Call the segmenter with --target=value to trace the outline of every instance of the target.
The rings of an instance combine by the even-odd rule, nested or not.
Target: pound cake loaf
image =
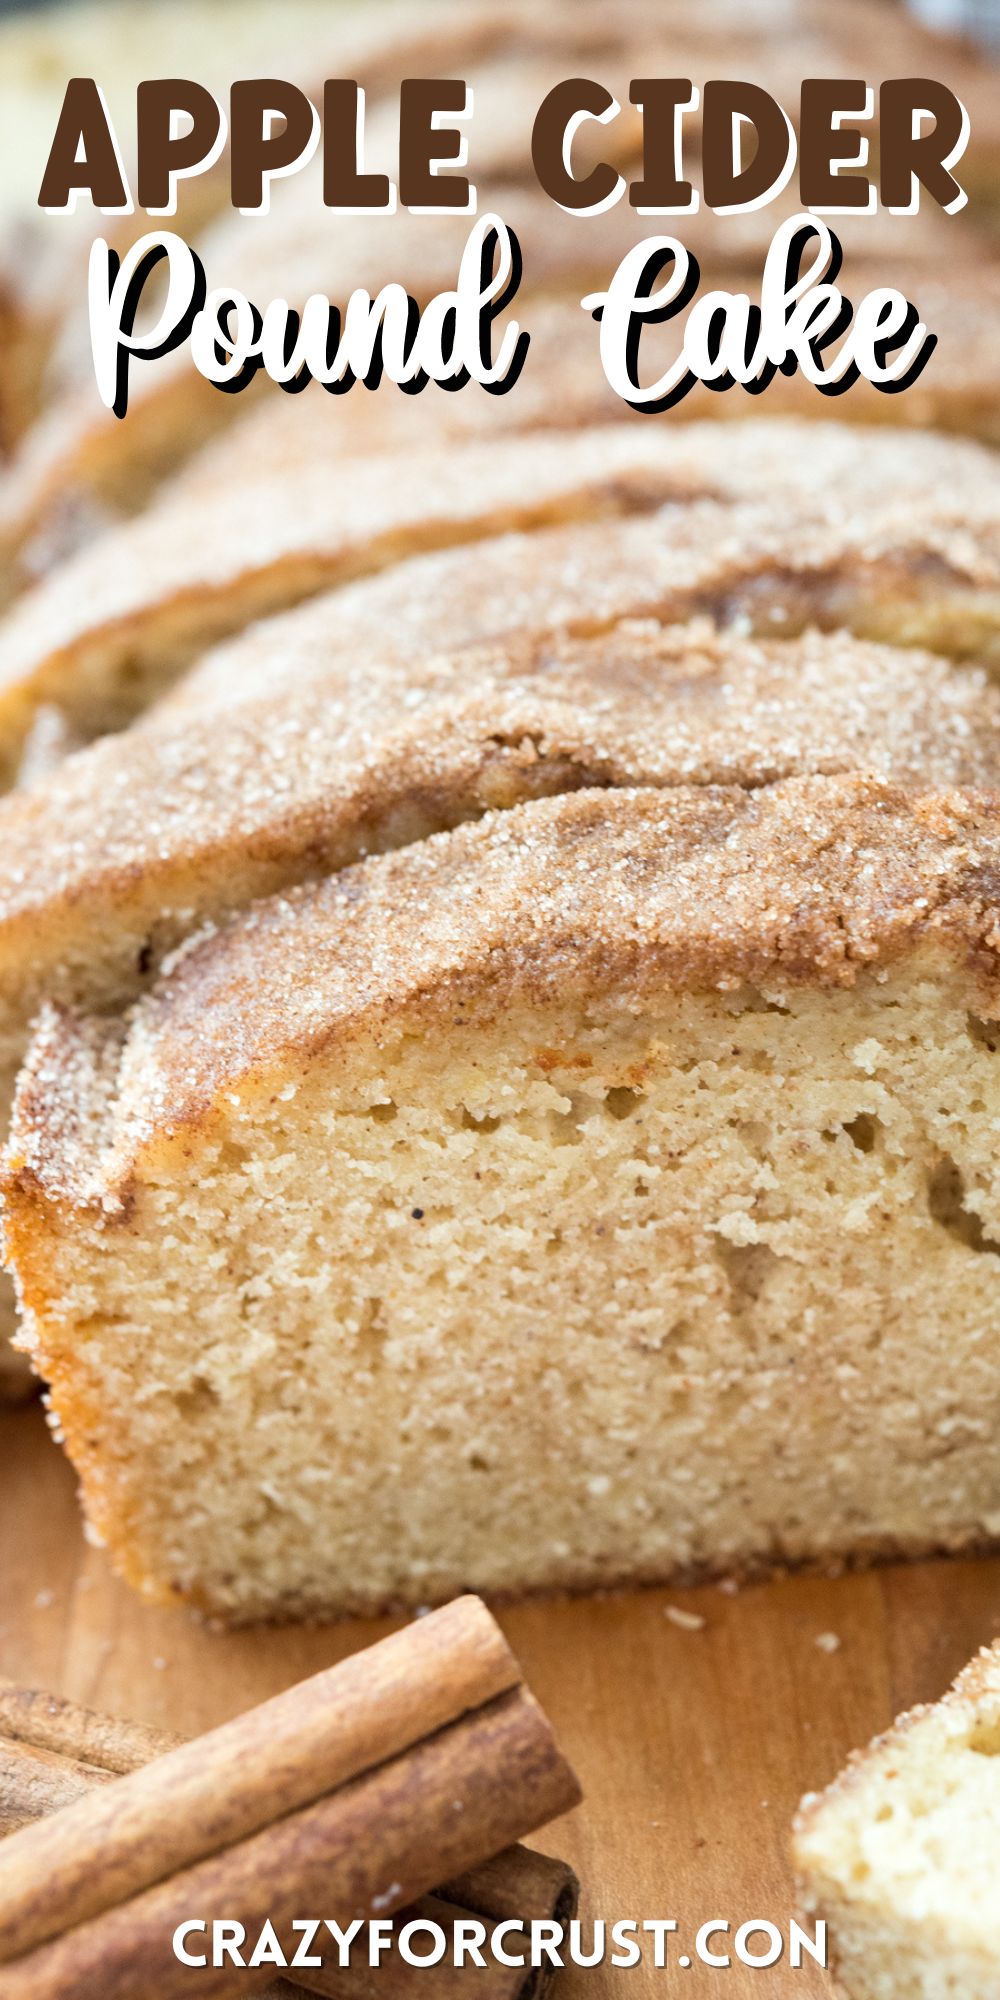
[[[46,995],[105,1007],[133,999],[171,947],[201,921],[355,859],[373,847],[394,846],[500,804],[589,783],[670,782],[720,776],[753,783],[798,772],[869,767],[909,782],[992,785],[997,772],[995,699],[978,668],[955,669],[903,648],[917,637],[958,656],[994,654],[1000,559],[995,476],[983,453],[953,455],[933,441],[906,464],[965,477],[963,508],[933,486],[903,505],[864,490],[863,445],[840,451],[837,431],[816,433],[831,486],[822,504],[794,492],[805,459],[798,427],[754,427],[726,469],[735,500],[676,500],[650,514],[600,520],[603,489],[590,493],[594,521],[514,534],[403,561],[211,651],[139,725],[70,756],[94,684],[75,687],[72,719],[55,705],[39,705],[24,739],[17,792],[0,805],[0,1113],[5,1118],[33,1011]],[[138,699],[134,652],[116,652],[113,640],[81,656],[93,676],[103,664],[123,708]],[[788,496],[752,500],[752,460],[778,445],[789,459]],[[808,624],[849,627],[893,642],[892,652],[840,638],[794,643]],[[680,431],[669,485],[682,492],[698,459],[697,438]],[[704,625],[670,636],[661,626],[696,612],[735,630],[713,639]],[[738,637],[748,626],[783,638],[756,649]],[[8,1393],[14,1352],[4,1343],[0,1393]],[[13,1329],[13,1300],[4,1299],[5,1329]]]
[[[1000,1856],[1000,1645],[982,1650],[938,1704],[914,1709],[860,1754],[824,1794],[803,1800],[792,1847],[803,1896],[810,1911],[828,1922],[832,1964],[847,2000],[995,2000],[1000,1988],[1000,1947],[996,1919]]]
[[[735,429],[723,455],[715,426],[677,427],[638,465],[624,445],[618,479],[593,439],[555,471],[555,492],[593,518],[552,527],[535,479],[534,530],[463,544],[503,493],[515,497],[537,458],[513,456],[484,484],[460,456],[451,487],[459,546],[397,562],[379,524],[394,519],[420,540],[420,505],[378,478],[371,510],[338,531],[348,564],[386,562],[382,573],[336,590],[205,655],[139,725],[73,756],[65,754],[98,723],[120,722],[168,677],[174,628],[153,573],[123,583],[138,609],[103,626],[86,594],[76,609],[82,642],[52,657],[31,688],[8,684],[7,737],[21,740],[20,791],[0,806],[0,1113],[4,1120],[33,1011],[45,996],[105,1007],[133,1000],[168,950],[204,919],[499,804],[591,782],[689,782],[694,775],[744,780],[867,766],[908,782],[991,785],[996,774],[994,707],[978,669],[956,672],[900,649],[918,640],[958,658],[994,658],[1000,593],[1000,488],[986,452],[929,438],[896,440],[873,476],[870,438],[833,427],[758,423]],[[662,644],[661,625],[696,616],[783,637],[762,652],[699,632]],[[793,635],[816,623],[892,641],[892,655],[841,640],[795,647]],[[195,590],[186,601],[190,646],[214,629],[218,608]],[[251,615],[253,575],[233,581],[230,616]],[[198,537],[178,513],[179,549],[198,562]],[[17,1362],[4,1342],[1,1394]],[[656,620],[645,640],[620,621]],[[675,496],[649,513],[645,502],[664,491]],[[492,653],[472,658],[466,649],[487,640]],[[899,499],[893,474],[913,488]],[[708,483],[718,497],[690,499]]]
[[[132,1581],[157,1598],[182,1597],[231,1619],[429,1602],[470,1584],[493,1592],[681,1576],[982,1544],[1000,1529],[1000,1370],[991,1333],[1000,1299],[1000,1178],[996,1164],[1000,822],[991,797],[903,791],[882,779],[844,775],[741,786],[595,791],[526,803],[268,901],[186,946],[123,1020],[47,1008],[23,1070],[5,1173],[7,1251],[93,1525]]]
[[[5,1116],[34,1010],[47,995],[106,1007],[134,999],[167,952],[196,926],[267,894],[518,800],[598,783],[763,782],[800,772],[874,768],[905,782],[992,785],[1000,773],[999,696],[981,671],[910,649],[858,643],[846,634],[791,636],[802,605],[775,567],[781,543],[756,529],[758,562],[734,571],[736,519],[716,552],[699,544],[720,530],[719,510],[709,503],[661,517],[639,541],[608,531],[575,599],[568,594],[594,544],[590,531],[484,544],[482,565],[414,561],[332,603],[325,624],[292,616],[205,660],[197,681],[132,728],[69,757],[0,804],[0,1115]],[[789,637],[760,643],[702,620],[674,630],[653,617],[613,619],[615,606],[683,615],[713,578],[732,610],[745,601],[769,625],[768,577],[774,576]],[[513,625],[492,643],[433,650],[443,607],[456,641],[473,641],[492,621]],[[402,613],[389,641],[381,616],[392,598]],[[484,586],[507,579],[522,593],[499,598]]]
[[[116,562],[103,576],[82,558],[5,628],[7,684],[0,700],[9,752],[6,776],[25,787],[0,807],[0,1116],[5,1117],[33,1010],[46,995],[105,1007],[135,998],[165,952],[201,920],[492,805],[592,781],[669,781],[694,775],[684,730],[727,720],[726,775],[753,738],[771,775],[870,764],[890,775],[942,784],[993,783],[993,724],[981,681],[915,659],[840,648],[746,656],[727,641],[711,665],[702,639],[645,652],[652,685],[639,703],[647,723],[680,686],[679,730],[653,759],[619,758],[620,692],[604,727],[592,701],[572,715],[573,656],[545,642],[596,637],[631,617],[671,623],[695,616],[789,638],[811,623],[989,662],[995,653],[1000,586],[1000,489],[988,453],[934,438],[896,439],[873,468],[870,437],[834,427],[760,423],[735,427],[723,453],[715,426],[676,427],[662,437],[582,435],[542,454],[510,443],[495,466],[476,451],[456,454],[435,521],[427,522],[411,467],[359,473],[351,519],[330,524],[321,570],[382,569],[202,655],[220,619],[253,621],[260,575],[284,537],[276,512],[307,542],[307,523],[274,482],[262,482],[249,508],[259,542],[234,553],[231,576],[198,511],[173,510],[175,541],[142,569],[122,570],[141,551],[130,533],[108,544]],[[465,648],[500,641],[510,657],[489,665],[488,687],[500,672],[502,711],[538,725],[524,740],[495,744]],[[438,769],[448,673],[461,682],[469,671],[463,741]],[[180,670],[190,650],[197,662],[140,726],[70,755],[95,729],[121,725]],[[604,678],[641,685],[640,655],[628,640],[604,651]],[[374,736],[343,730],[352,708],[371,716],[364,686],[384,702]],[[41,651],[23,674],[16,667],[15,633],[30,628]],[[754,706],[765,684],[788,739],[779,743]],[[27,1375],[3,1340],[0,1395]],[[500,519],[529,520],[530,530],[468,542]],[[439,535],[457,546],[399,561],[404,549]],[[393,703],[416,703],[410,727],[390,728]],[[0,1301],[4,1332],[14,1326],[10,1296]],[[697,769],[719,773],[711,744]],[[550,525],[560,512],[583,514],[573,525]],[[51,644],[61,618],[73,642]],[[532,692],[521,700],[510,685],[527,677]],[[179,560],[180,589],[162,583]],[[421,762],[420,728],[433,721]]]

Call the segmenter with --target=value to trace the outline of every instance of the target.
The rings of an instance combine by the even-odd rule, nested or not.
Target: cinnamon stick
[[[578,1790],[537,1705],[522,1686],[508,1691],[316,1802],[126,1900],[94,1917],[0,1967],[0,2000],[137,2000],[154,1991],[160,2000],[179,2000],[193,1991],[209,2000],[250,1992],[271,1980],[231,1965],[194,1971],[173,1956],[174,1929],[186,1920],[223,1916],[242,1925],[251,1943],[269,1920],[289,1955],[297,1941],[292,1921],[310,1913],[344,1923],[400,1911],[430,1889],[434,1881],[471,1865],[577,1802]],[[0,1846],[0,1860],[37,1831],[47,1831],[132,1782],[124,1779]],[[53,1923],[44,1900],[48,1887],[42,1874],[34,1889],[42,1907],[37,1921]],[[91,1854],[91,1870],[102,1868],[98,1849]]]
[[[182,1739],[123,1720],[102,1715],[67,1700],[0,1681],[0,1835],[48,1814],[89,1790],[179,1744]],[[568,1864],[517,1844],[448,1882],[398,1916],[393,1947],[375,1969],[355,1957],[347,1967],[331,1966],[303,1975],[316,1981],[311,1991],[351,2000],[427,2000],[428,1977],[402,1959],[395,1945],[403,1923],[417,1917],[440,1924],[451,1937],[456,1922],[477,1916],[489,1922],[515,1919],[526,1925],[541,1917],[567,1922],[577,1909],[578,1883]],[[516,1971],[493,1960],[484,1969],[471,1965],[435,1967],[435,2000],[464,2000],[474,1992],[477,2000],[536,2000],[554,1975],[551,1966]],[[275,1981],[260,2000],[301,2000],[303,1985]]]
[[[124,1775],[183,1745],[185,1738],[132,1721],[111,1717],[47,1692],[27,1688],[0,1678],[0,1738],[63,1756],[107,1775]]]
[[[51,1777],[63,1788],[84,1782],[84,1794],[42,1824],[25,1827],[0,1846],[0,2000],[69,2000],[99,1991],[103,2000],[124,2000],[130,1994],[257,1992],[274,1977],[231,1966],[194,1970],[173,1958],[172,1932],[185,1918],[222,1916],[243,1924],[251,1944],[269,1918],[279,1936],[303,1913],[345,1921],[407,1908],[450,1874],[475,1864],[576,1801],[579,1791],[493,1620],[477,1600],[463,1600],[221,1729],[111,1783],[99,1764],[75,1768],[59,1747],[84,1743],[92,1756],[119,1763],[148,1752],[151,1743],[102,1738],[99,1717],[80,1730],[68,1704],[48,1704],[44,1714],[19,1690],[0,1690],[0,1727],[40,1736]],[[3,1754],[16,1773],[18,1744],[8,1742]]]
[[[569,1864],[519,1844],[505,1849],[473,1869],[452,1878],[437,1891],[445,1899],[483,1917],[497,1921],[518,1917],[526,1923],[547,1918],[567,1923],[576,1913],[579,1895],[579,1883]]]
[[[247,1714],[96,1791],[39,1827],[27,1827],[0,1846],[0,1961],[13,1958],[174,1874],[260,1831],[276,1818],[309,1804],[519,1685],[520,1670],[496,1623],[479,1600],[464,1598],[262,1704]]]
[[[490,1955],[488,1942],[481,1948],[488,1962],[483,1968],[465,1963],[460,1967],[443,1960],[431,1970],[411,1965],[398,1951],[399,1934],[405,1922],[415,1919],[436,1923],[450,1940],[456,1923],[469,1918],[469,1912],[436,1897],[426,1897],[401,1914],[391,1948],[377,1968],[367,1965],[362,1957],[348,1968],[331,1967],[297,1973],[308,1991],[335,2000],[400,2000],[480,2000],[536,2000],[543,1988],[540,1968],[506,1966]],[[522,1948],[514,1938],[507,1939],[508,1955],[515,1956]]]
[[[5,1836],[72,1803],[109,1779],[108,1774],[63,1757],[16,1743],[0,1743],[0,1836]]]

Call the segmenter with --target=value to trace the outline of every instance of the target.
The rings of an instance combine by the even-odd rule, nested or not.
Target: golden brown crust
[[[38,702],[55,699],[98,730],[111,726],[138,673],[140,690],[161,675],[168,679],[212,640],[333,583],[386,566],[403,554],[544,521],[630,512],[698,483],[686,456],[658,448],[656,438],[625,428],[562,441],[542,440],[430,454],[419,464],[390,460],[343,463],[336,483],[324,466],[296,476],[283,504],[274,480],[246,483],[221,506],[214,490],[197,504],[190,493],[169,498],[129,525],[114,530],[61,566],[14,610],[3,629],[0,705],[8,754],[17,752]]]
[[[624,426],[560,441],[543,439],[431,454],[418,465],[410,461],[345,462],[335,483],[324,466],[294,477],[283,504],[274,480],[246,483],[221,506],[214,490],[198,504],[188,489],[106,536],[65,564],[14,611],[4,627],[0,695],[13,725],[32,692],[66,683],[67,700],[82,699],[80,656],[97,648],[117,658],[160,644],[159,620],[179,623],[170,645],[180,658],[277,604],[289,603],[327,584],[385,566],[405,553],[547,520],[629,512],[705,484],[692,459],[698,443],[685,432],[677,445]]]
[[[756,793],[719,788],[582,793],[533,803],[359,865],[330,880],[274,898],[183,948],[131,1016],[120,1061],[101,1030],[49,1019],[33,1045],[23,1072],[7,1163],[6,1188],[15,1216],[20,1198],[121,1205],[144,1158],[183,1142],[223,1094],[265,1092],[296,1076],[321,1053],[342,1062],[358,1039],[390,1042],[403,1032],[439,1031],[456,1016],[491,1019],[513,1003],[637,1006],[666,991],[805,982],[849,986],[860,967],[885,966],[905,952],[931,943],[964,965],[975,1004],[987,1015],[996,1011],[996,954],[1000,941],[1000,820],[995,797],[956,793],[913,796],[872,777],[798,778]],[[107,1093],[108,1061],[118,1068],[114,1092]]]

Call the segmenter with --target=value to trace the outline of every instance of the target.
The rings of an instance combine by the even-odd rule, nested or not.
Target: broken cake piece
[[[1000,1849],[1000,1646],[992,1645],[974,1659],[939,1703],[913,1709],[865,1750],[855,1754],[845,1770],[825,1792],[803,1800],[793,1837],[793,1855],[804,1901],[811,1912],[828,1923],[832,1965],[847,2000],[993,2000],[1000,1989],[1000,1953],[995,1918]]]

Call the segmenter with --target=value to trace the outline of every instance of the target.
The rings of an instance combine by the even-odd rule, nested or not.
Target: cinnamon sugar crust
[[[265,895],[520,801],[589,787],[731,785],[754,789],[796,775],[868,770],[910,785],[991,787],[1000,783],[1000,695],[978,670],[958,669],[931,655],[859,643],[844,633],[760,643],[702,622],[670,629],[649,620],[617,622],[594,638],[524,632],[502,643],[444,655],[346,644],[319,675],[289,674],[281,702],[272,689],[212,705],[180,704],[76,757],[0,809],[0,990],[6,997],[9,1031],[48,992],[105,1004],[131,997],[166,950],[189,930]]]
[[[100,1051],[100,1076],[65,1016],[49,1014],[26,1060],[19,1085],[7,1165],[7,1195],[16,1205],[21,1186],[43,1189],[47,1199],[120,1207],[131,1179],[177,1146],[233,1091],[261,1097],[320,1056],[346,1062],[360,1037],[378,1044],[472,1020],[497,1020],[514,1004],[589,1004],[605,997],[626,1014],[660,992],[782,984],[849,988],[861,968],[884,967],[929,940],[956,959],[968,981],[970,1006],[1000,1014],[996,954],[1000,944],[1000,817],[990,794],[909,793],[873,776],[793,779],[758,792],[718,787],[580,793],[515,807],[274,898],[183,946],[127,1021],[111,1099],[107,1101],[108,1050],[123,1040],[121,1027],[84,1029],[87,1045]],[[87,1076],[87,1109],[77,1116],[77,1071]],[[82,1126],[100,1146],[59,1143]]]
[[[996,466],[977,453],[979,483],[958,496],[931,481],[899,497],[881,495],[877,475],[862,488],[871,450],[847,451],[833,461],[827,491],[782,494],[775,481],[763,500],[747,482],[747,498],[677,502],[644,516],[515,533],[397,563],[385,572],[251,627],[231,642],[208,651],[149,712],[154,733],[166,717],[269,695],[282,714],[293,693],[354,657],[416,655],[504,636],[567,630],[581,637],[627,616],[675,622],[701,612],[718,623],[782,637],[812,625],[847,630],[888,643],[927,647],[953,658],[996,662],[1000,551]],[[800,454],[801,433],[784,427],[756,434],[763,454],[769,440],[786,449],[789,474],[809,482],[811,461]],[[741,487],[741,468],[734,452],[727,473]],[[922,469],[931,474],[937,442]]]
[[[476,539],[512,527],[635,511],[686,489],[694,476],[688,459],[631,430],[608,431],[564,441],[542,440],[435,453],[420,461],[344,462],[335,480],[324,466],[294,477],[283,506],[276,481],[246,482],[221,505],[214,490],[198,506],[190,492],[167,498],[129,525],[113,530],[59,568],[15,608],[1,632],[0,707],[9,752],[15,751],[38,703],[53,700],[95,733],[121,723],[213,640],[324,587],[387,566],[415,550]]]
[[[866,1747],[851,1752],[845,1767],[822,1792],[805,1794],[796,1817],[793,1838],[795,1849],[805,1858],[814,1828],[819,1832],[826,1807],[841,1798],[857,1793],[870,1775],[874,1761],[882,1762],[898,1748],[904,1748],[906,1736],[932,1717],[955,1718],[956,1734],[974,1720],[981,1702],[1000,1714],[1000,1645],[982,1647],[938,1702],[918,1703],[895,1718],[890,1728],[879,1733]]]
[[[506,529],[649,512],[665,500],[698,496],[757,501],[764,483],[769,497],[814,510],[833,532],[882,501],[900,523],[923,521],[940,554],[978,576],[981,616],[987,625],[996,606],[985,587],[994,560],[989,547],[1000,491],[994,456],[976,445],[923,435],[905,436],[760,420],[739,426],[611,426],[557,438],[535,436],[464,447],[412,460],[387,458],[341,464],[336,481],[323,466],[290,476],[284,505],[278,481],[247,482],[222,505],[214,487],[198,499],[189,486],[64,564],[13,611],[1,631],[0,713],[10,758],[24,740],[38,705],[64,706],[70,726],[85,736],[121,725],[218,638],[283,605],[391,564],[414,551],[482,539]]]

